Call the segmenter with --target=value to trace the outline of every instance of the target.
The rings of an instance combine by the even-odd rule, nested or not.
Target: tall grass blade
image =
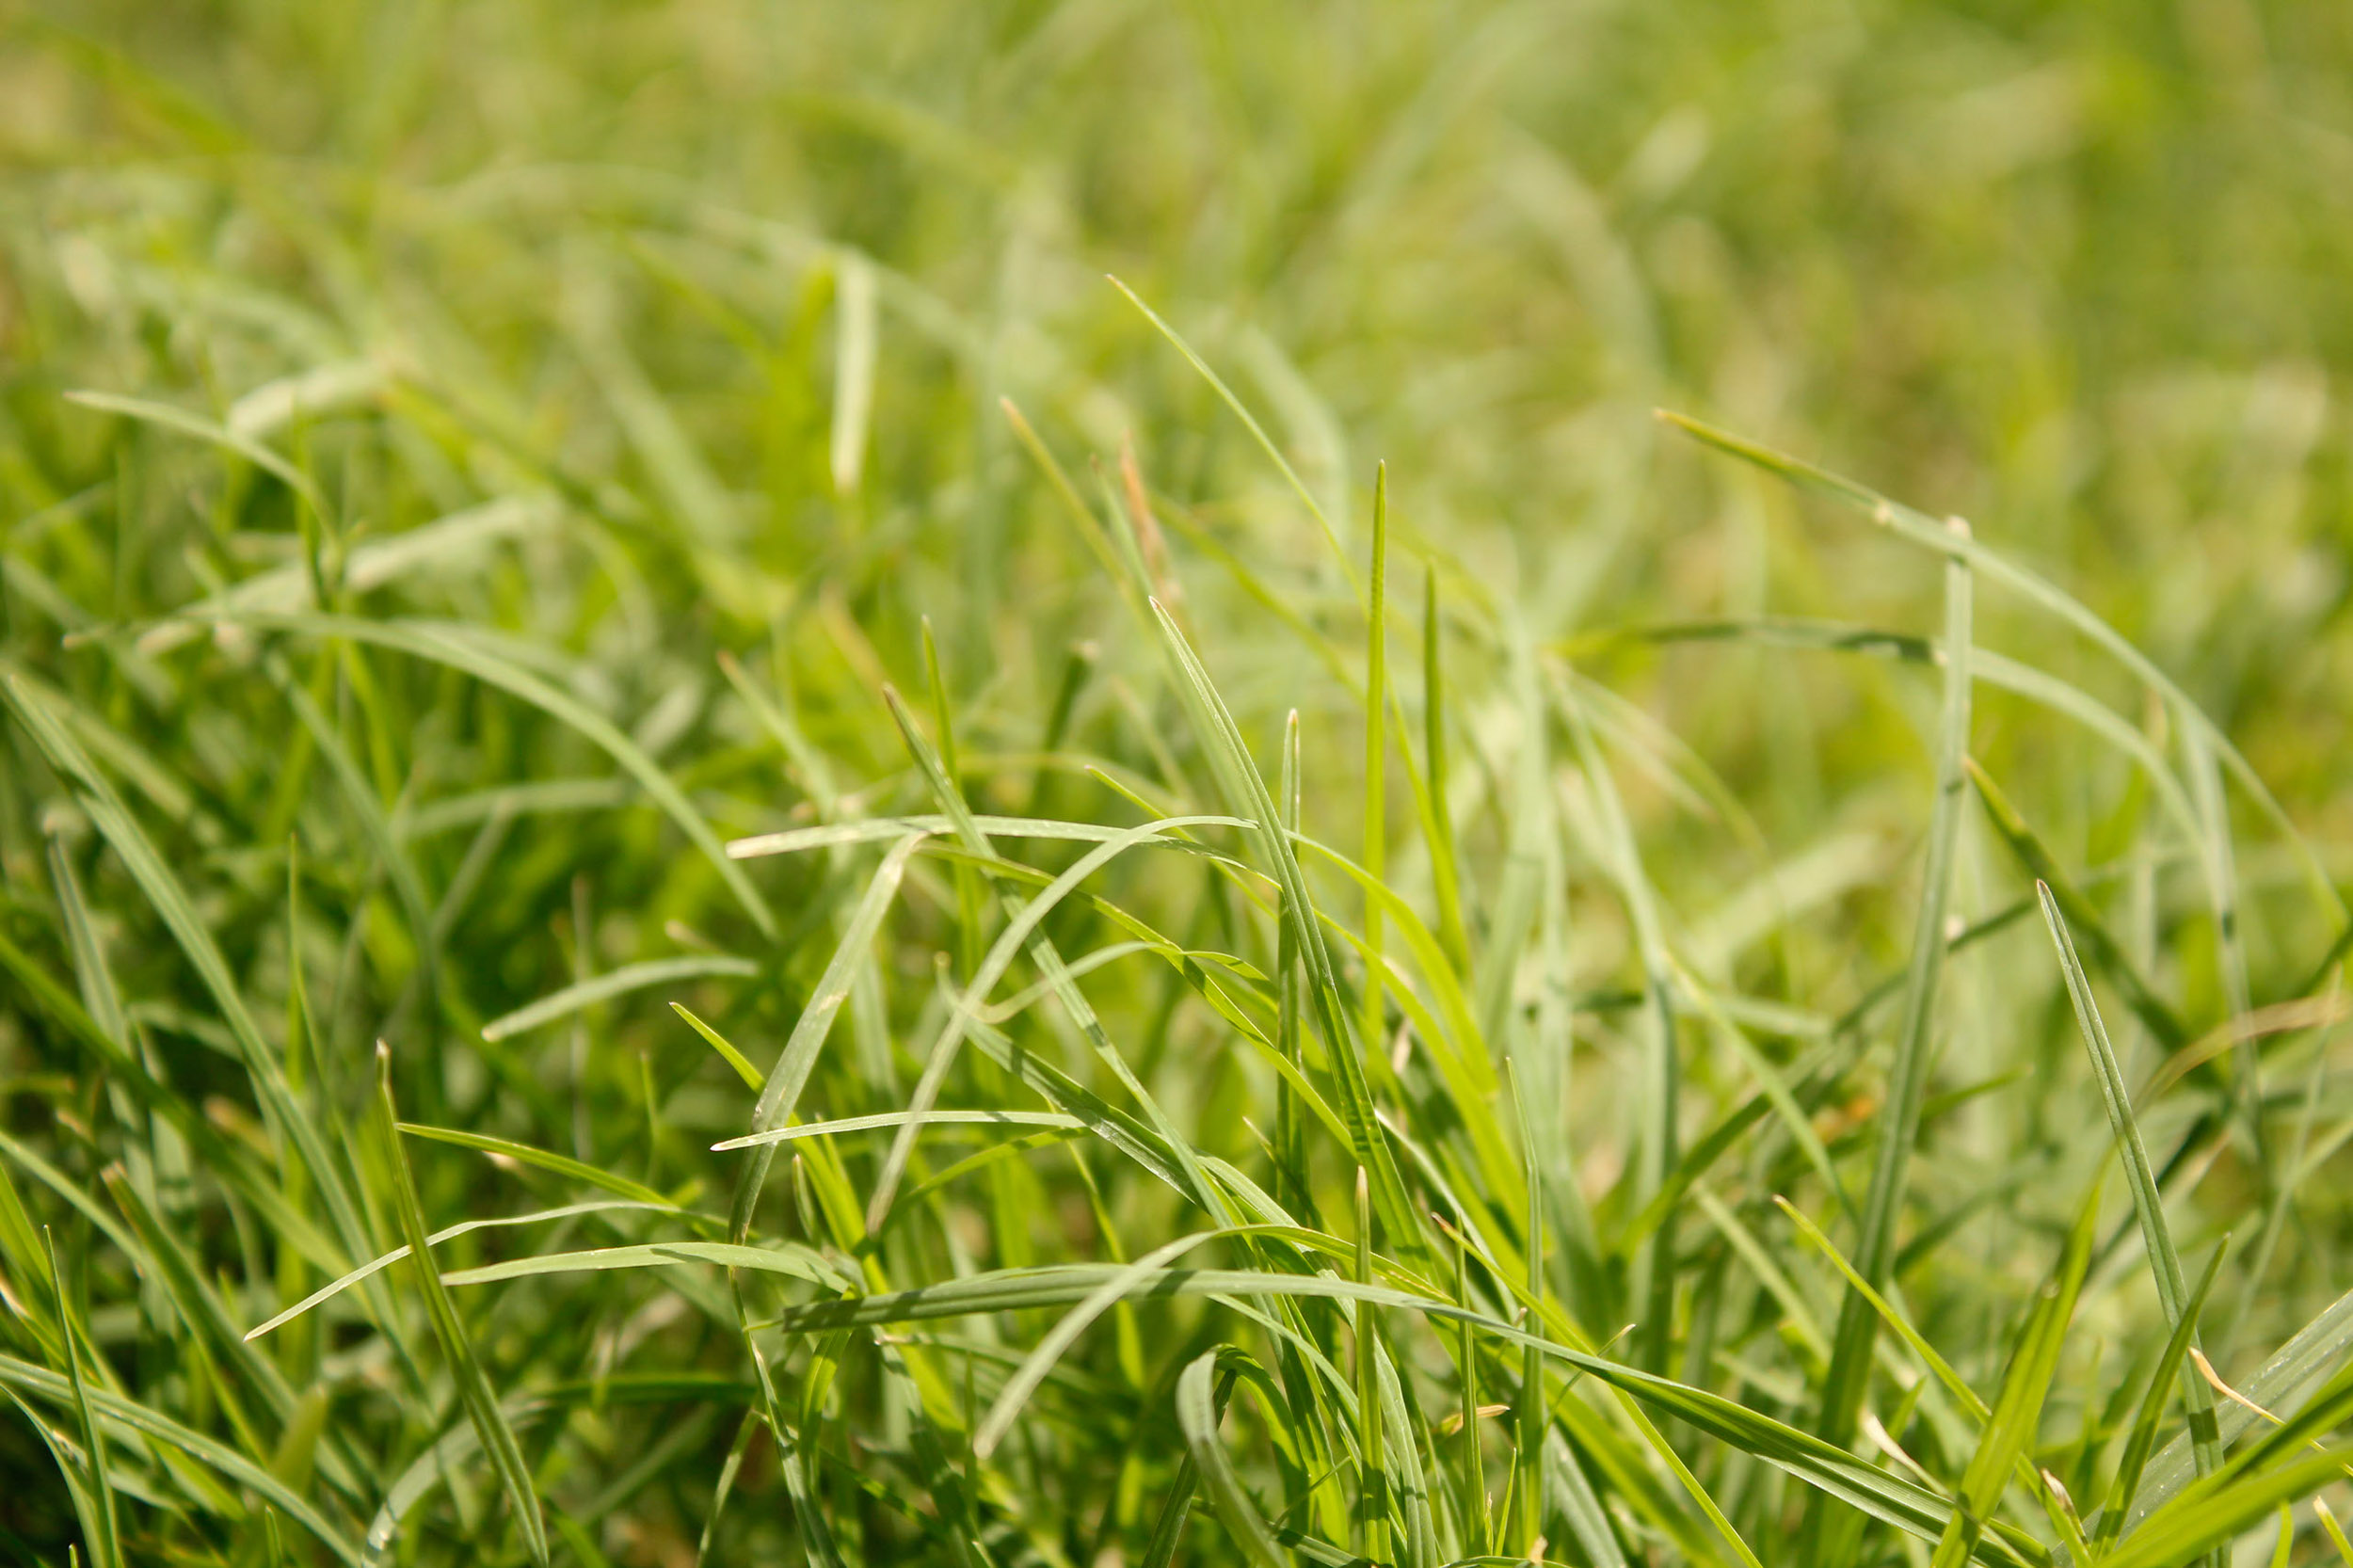
[[[1970,563],[1957,554],[1948,556],[1945,571],[1944,694],[1936,759],[1935,793],[1901,1016],[1885,1106],[1879,1116],[1873,1171],[1853,1257],[1856,1272],[1877,1288],[1889,1279],[1933,1051],[1937,993],[1946,945],[1945,920],[1959,834],[1971,713],[1972,575]],[[1841,1447],[1851,1441],[1869,1376],[1879,1315],[1862,1292],[1850,1288],[1843,1299],[1816,1429],[1825,1440]],[[1820,1550],[1838,1533],[1815,1511],[1804,1539]],[[1966,525],[1954,518],[1945,531],[1958,545],[1970,538]],[[1845,1561],[1852,1552],[1850,1536],[1825,1561]]]
[[[378,1045],[376,1104],[376,1128],[390,1165],[395,1218],[408,1246],[412,1271],[462,1403],[509,1501],[514,1523],[531,1560],[544,1567],[550,1560],[549,1540],[529,1466],[463,1325],[430,1259],[430,1244],[414,1180],[401,1144],[402,1130],[392,1098],[390,1049]]]

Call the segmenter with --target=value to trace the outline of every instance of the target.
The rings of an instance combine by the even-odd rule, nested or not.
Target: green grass
[[[2353,1087],[2343,1048],[2353,341],[2353,20],[2326,4],[1182,5],[168,6],[38,1],[0,11],[0,1560],[53,1564],[935,1563],[959,1568],[1511,1563],[1838,1568],[2338,1562],[2353,1448]]]

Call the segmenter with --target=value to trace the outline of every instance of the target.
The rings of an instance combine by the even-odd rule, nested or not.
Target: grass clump
[[[383,8],[351,39],[296,8],[38,8],[6,18],[0,242],[0,1549],[25,1562],[1072,1564],[2165,1564],[2334,1560],[2353,1332],[2336,1177],[2347,1136],[2333,697],[2342,503],[2343,225],[2323,202],[2353,40],[2317,7],[2044,18],[1919,8],[1149,9],[1103,1],[772,14],[716,1],[665,10]],[[1885,495],[1714,422],[1884,476]],[[2157,281],[2117,258],[2162,241],[2185,259]]]

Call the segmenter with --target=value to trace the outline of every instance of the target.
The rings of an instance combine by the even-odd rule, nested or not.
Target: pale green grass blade
[[[872,411],[878,336],[877,295],[873,268],[862,253],[845,248],[840,253],[836,272],[838,332],[829,456],[830,474],[836,498],[853,497],[860,487]]]
[[[888,1128],[952,1126],[1020,1126],[1076,1129],[1083,1125],[1076,1118],[1055,1112],[983,1110],[932,1110],[920,1112],[890,1112],[810,1123],[804,1123],[726,1140],[710,1146],[716,1152],[776,1144],[807,1138]]]
[[[749,1123],[752,1133],[766,1132],[790,1120],[824,1045],[887,914],[896,898],[908,863],[922,840],[911,836],[895,844],[884,857],[842,929],[841,937],[766,1079]],[[730,1208],[728,1234],[738,1243],[747,1239],[773,1157],[773,1149],[763,1148],[755,1153],[740,1176]]]
[[[479,1032],[487,1042],[497,1042],[580,1013],[597,1004],[632,992],[677,981],[710,977],[754,978],[760,970],[754,961],[722,953],[642,961],[600,973],[489,1021]]]
[[[519,1215],[462,1222],[431,1234],[427,1239],[429,1246],[477,1230],[537,1224],[607,1210],[630,1210],[677,1213],[676,1207],[666,1202],[649,1204],[627,1200],[597,1200]],[[246,1341],[257,1340],[370,1276],[410,1256],[406,1242],[333,1281],[243,1335]]]
[[[1287,1568],[1287,1558],[1235,1471],[1219,1432],[1220,1416],[1212,1389],[1220,1353],[1212,1349],[1190,1364],[1176,1383],[1176,1416],[1196,1471],[1231,1543],[1255,1568]]]
[[[907,1101],[911,1120],[903,1122],[877,1177],[866,1218],[869,1231],[879,1231],[892,1203],[924,1113],[929,1112],[961,1045],[989,994],[1018,955],[1044,943],[1039,931],[1045,920],[1081,882],[1123,853],[1170,830],[1201,825],[1243,826],[1235,818],[1200,816],[1144,824],[1095,846],[1014,915],[974,973],[925,1056],[925,1070]],[[1042,968],[1047,967],[1047,952],[1038,952]]]
[[[1087,1328],[1128,1295],[1142,1281],[1161,1271],[1187,1253],[1227,1233],[1212,1231],[1181,1238],[1144,1255],[1112,1274],[1096,1290],[1081,1300],[1047,1333],[1004,1384],[970,1440],[975,1460],[985,1461],[1011,1429],[1032,1394]]]
[[[979,1007],[1022,945],[1051,987],[1061,1007],[1119,1082],[1143,1110],[1183,1176],[1183,1191],[1215,1219],[1227,1224],[1234,1218],[1218,1189],[1209,1181],[1191,1144],[1181,1137],[1112,1043],[1041,924],[1046,915],[1093,872],[1126,851],[1149,842],[1181,840],[1190,826],[1247,826],[1236,818],[1171,818],[1116,834],[1088,852],[1024,905],[1006,893],[1001,898],[1008,924],[961,997],[954,1003],[909,1103],[912,1110],[926,1110],[962,1041],[979,1029]],[[936,751],[916,726],[894,689],[885,685],[884,696],[902,738],[968,853],[993,856],[993,850]],[[911,1125],[894,1140],[868,1206],[868,1229],[879,1230],[912,1147]]]
[[[168,404],[93,390],[76,390],[64,394],[70,402],[187,435],[248,461],[286,485],[318,515],[327,513],[325,502],[311,477],[257,439]]]
[[[1242,402],[1192,345],[1119,279],[1110,276],[1108,280],[1189,362],[1243,424],[1320,526],[1353,598],[1362,591],[1333,522],[1278,447]]]
[[[2313,1497],[2313,1508],[2341,1560],[2353,1566],[2353,1546],[2324,1498]],[[2282,1504],[2280,1540],[2273,1560],[2276,1568],[2285,1568],[2293,1544],[2293,1517],[2286,1506]]]
[[[824,1258],[807,1248],[786,1243],[759,1247],[739,1246],[731,1243],[681,1240],[628,1244],[520,1257],[440,1274],[442,1285],[455,1288],[552,1275],[662,1267],[682,1262],[747,1269],[799,1280],[837,1291],[849,1288],[850,1280]]]
[[[1977,682],[2017,695],[2077,722],[2139,767],[2172,821],[2194,841],[2203,830],[2186,792],[2161,751],[2141,731],[2082,688],[1989,648],[1972,647],[1971,675]],[[1737,641],[1770,647],[1832,651],[1926,664],[1941,664],[1943,653],[1931,639],[1842,622],[1786,616],[1753,620],[1684,622],[1633,630],[1617,636],[1660,643]]]
[[[1804,489],[1841,502],[1913,544],[1963,562],[1987,578],[2007,586],[2097,645],[2149,687],[2162,695],[2186,724],[2200,728],[2225,765],[2303,860],[2316,899],[2345,922],[2348,914],[2312,846],[2242,754],[2176,682],[2097,615],[2046,579],[1966,536],[1957,537],[1932,520],[1849,480],[1681,414],[1660,409],[1659,416],[1705,443],[1783,477]]]

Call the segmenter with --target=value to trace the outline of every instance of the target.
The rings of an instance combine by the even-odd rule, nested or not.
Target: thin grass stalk
[[[1876,1289],[1888,1281],[1933,1048],[1935,1000],[1947,941],[1945,925],[1963,798],[1971,709],[1972,573],[1965,560],[1948,556],[1945,570],[1944,695],[1933,802],[1921,893],[1886,1103],[1881,1113],[1874,1166],[1852,1261],[1857,1272]],[[1851,1440],[1867,1383],[1878,1317],[1865,1292],[1849,1288],[1843,1299],[1816,1431],[1826,1440],[1842,1446]],[[1967,525],[1956,517],[1946,526],[1958,537],[1967,537]]]

